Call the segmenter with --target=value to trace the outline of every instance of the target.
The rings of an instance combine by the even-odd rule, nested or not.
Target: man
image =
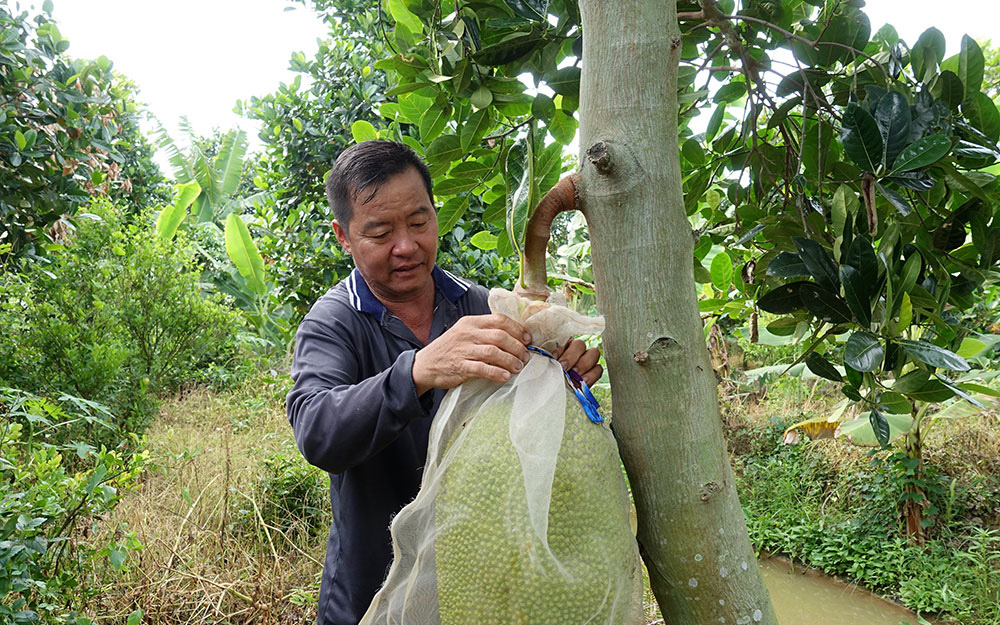
[[[486,289],[436,267],[438,225],[434,208],[431,179],[425,163],[406,145],[388,141],[367,141],[343,151],[327,178],[327,195],[336,220],[332,223],[339,243],[354,258],[356,270],[317,301],[298,329],[291,375],[295,383],[287,398],[287,412],[299,448],[308,461],[330,473],[334,521],[330,531],[318,608],[319,625],[357,625],[385,577],[392,555],[389,527],[392,516],[416,496],[424,464],[430,423],[446,390],[474,377],[503,382],[522,369],[529,357],[525,346],[532,340],[525,328],[506,316],[489,314]],[[565,368],[574,367],[591,385],[602,374],[597,351],[574,339],[556,354]]]

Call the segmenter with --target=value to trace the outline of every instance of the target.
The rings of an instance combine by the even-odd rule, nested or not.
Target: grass
[[[131,531],[144,547],[131,553],[121,571],[114,574],[100,603],[91,610],[95,622],[120,622],[137,607],[160,624],[233,623],[312,623],[315,619],[315,604],[330,517],[325,475],[300,461],[288,462],[298,457],[284,413],[285,377],[263,373],[233,391],[219,394],[203,390],[187,392],[165,402],[159,418],[146,434],[154,470],[148,473],[139,491],[122,502],[100,526],[99,533]]]

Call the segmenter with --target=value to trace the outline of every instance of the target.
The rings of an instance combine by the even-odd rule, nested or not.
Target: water
[[[803,568],[796,566],[794,572],[789,562],[776,559],[765,559],[760,562],[761,572],[771,597],[778,621],[782,625],[899,625],[904,622],[913,625],[917,625],[917,617],[914,613],[879,598],[862,589],[857,588],[827,577],[805,572]]]

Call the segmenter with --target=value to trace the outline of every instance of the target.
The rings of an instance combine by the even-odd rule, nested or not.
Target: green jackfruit
[[[509,405],[479,414],[466,425],[467,432],[443,478],[435,503],[435,524],[438,529],[435,546],[438,604],[442,625],[572,625],[584,623],[614,625],[633,622],[641,581],[636,544],[629,526],[627,497],[615,443],[607,426],[589,421],[573,395],[568,393],[565,429],[555,469],[548,519],[547,545],[535,534],[529,519],[521,466],[509,435]]]

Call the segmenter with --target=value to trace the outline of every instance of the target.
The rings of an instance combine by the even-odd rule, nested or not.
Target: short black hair
[[[422,178],[433,206],[432,180],[427,165],[410,147],[402,143],[385,140],[369,140],[351,146],[340,154],[326,179],[326,194],[335,219],[346,231],[353,214],[352,203],[364,192],[368,192],[362,203],[370,201],[389,177],[405,172],[410,167],[415,168]]]

